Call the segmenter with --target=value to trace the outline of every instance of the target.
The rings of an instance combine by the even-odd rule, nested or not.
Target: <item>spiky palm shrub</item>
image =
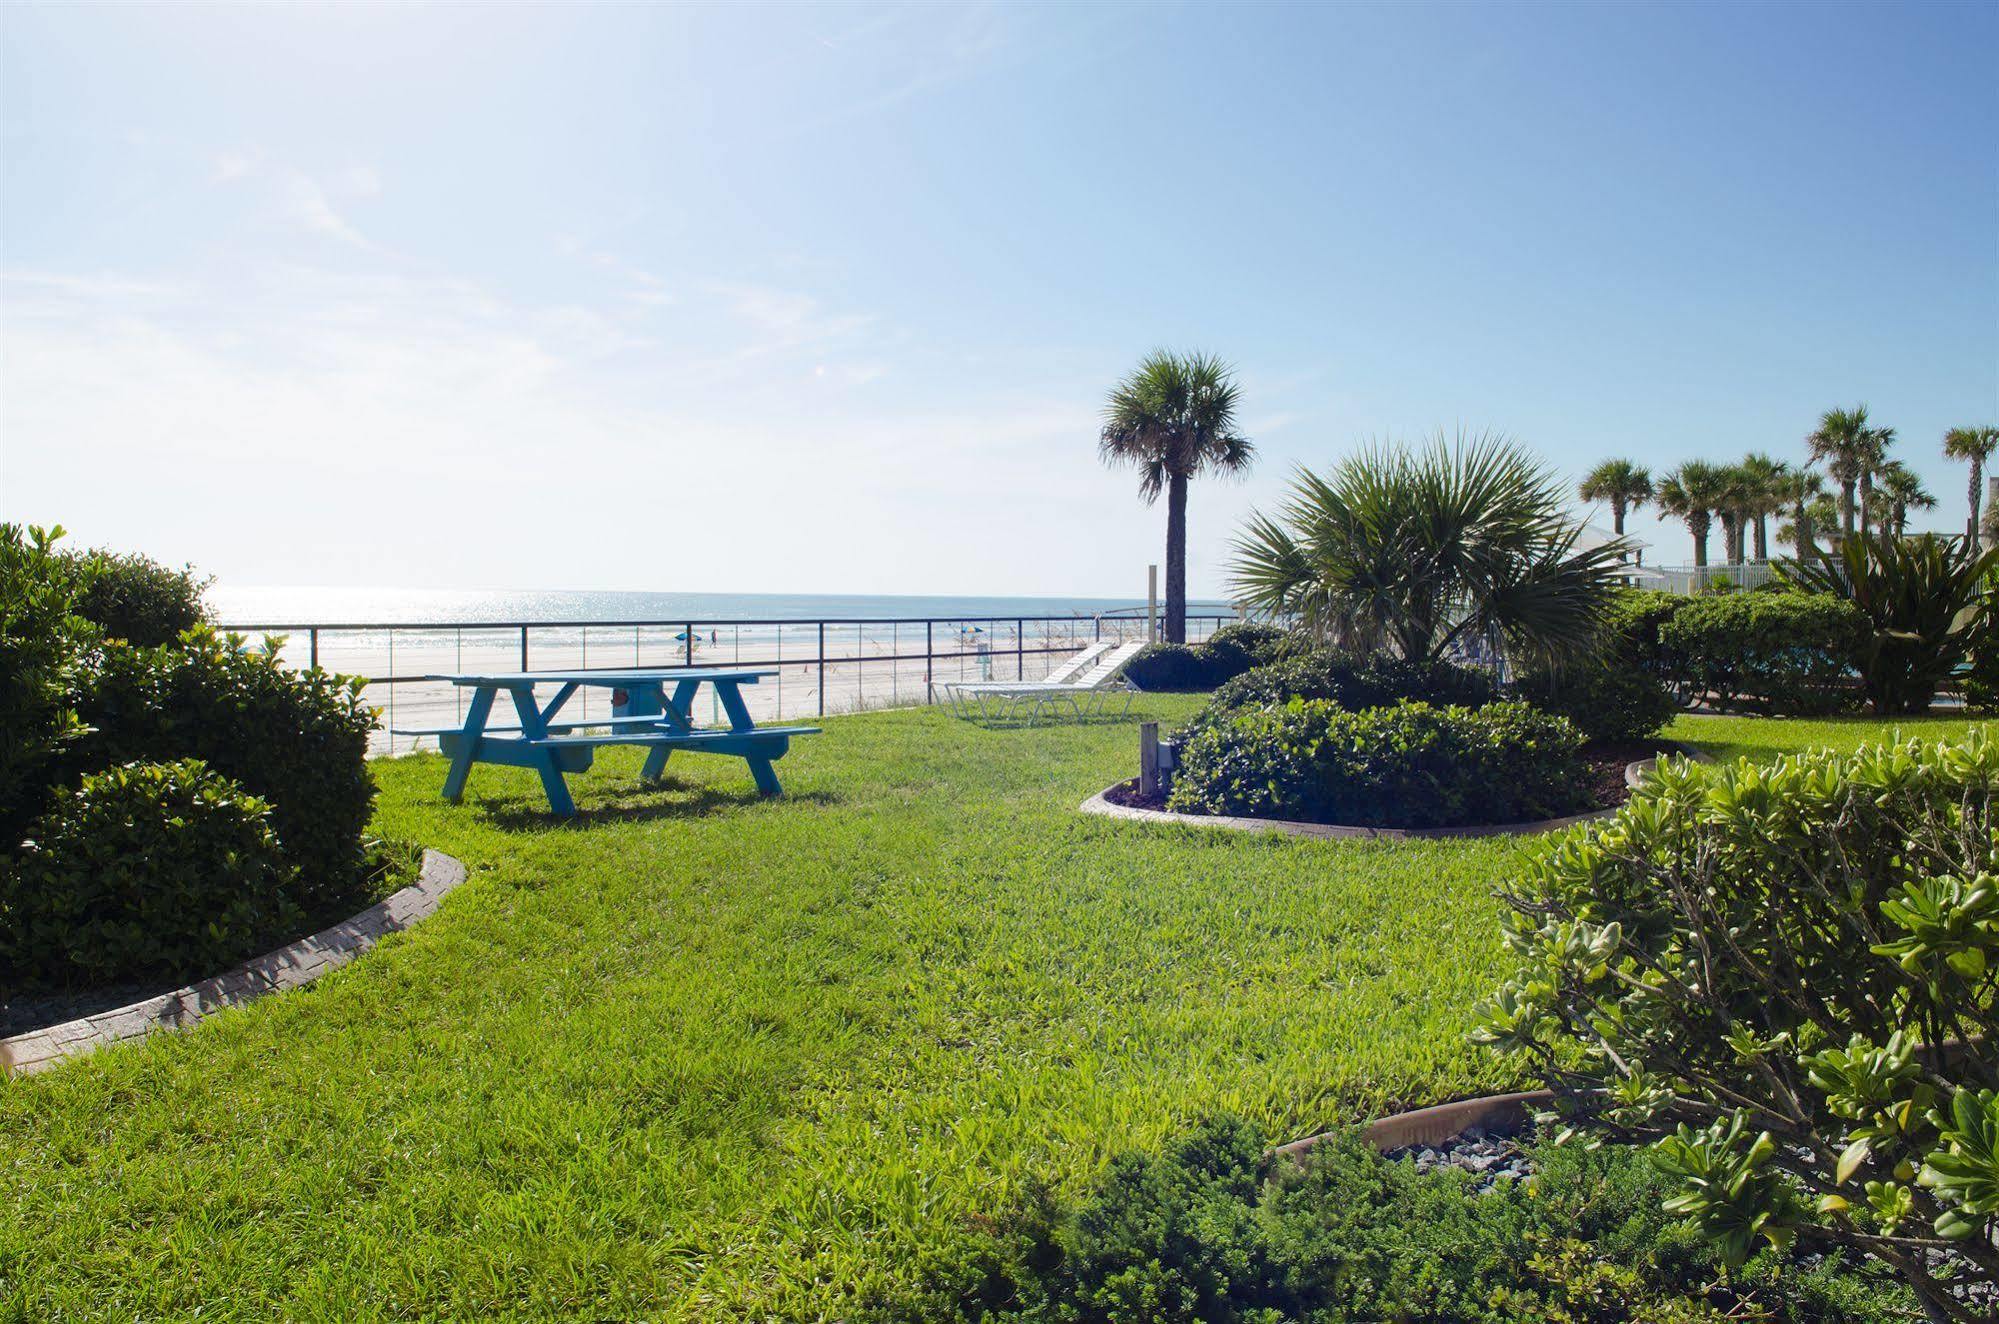
[[[1624,543],[1582,548],[1559,482],[1524,449],[1504,437],[1487,434],[1450,440],[1439,437],[1420,448],[1377,444],[1347,458],[1323,475],[1301,470],[1278,515],[1254,514],[1235,542],[1232,588],[1239,599],[1257,610],[1290,615],[1323,640],[1363,652],[1388,653],[1418,662],[1440,659],[1464,638],[1494,638],[1519,663],[1540,664],[1578,657],[1594,648],[1617,582]]]
[[[1779,562],[1778,575],[1809,591],[1829,593],[1855,604],[1870,625],[1856,661],[1872,711],[1881,717],[1926,712],[1939,686],[1965,658],[1985,619],[1984,583],[1999,559],[1999,551],[1975,552],[1960,539],[1927,534],[1907,539],[1885,534],[1845,539],[1835,553],[1810,563]]]

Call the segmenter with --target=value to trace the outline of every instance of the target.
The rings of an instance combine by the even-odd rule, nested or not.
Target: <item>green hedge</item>
[[[375,788],[364,759],[374,713],[361,702],[361,682],[320,671],[287,671],[271,654],[244,650],[239,639],[202,629],[177,646],[144,649],[111,642],[100,649],[78,710],[95,730],[75,743],[71,756],[81,769],[195,757],[269,802],[277,838],[298,872],[299,901],[309,910],[318,911],[358,898],[364,863],[362,837],[371,815]]]
[[[16,853],[0,864],[0,984],[89,984],[139,978],[179,978],[214,973],[260,951],[297,916],[288,888],[292,869],[270,827],[270,806],[194,759],[164,764],[134,764],[84,776],[76,787],[59,791]]]
[[[1718,707],[1744,706],[1767,714],[1822,715],[1856,708],[1861,698],[1852,669],[1867,636],[1867,620],[1854,606],[1829,595],[1788,592],[1699,595],[1689,598],[1660,625],[1658,635],[1662,663],[1683,691],[1693,696],[1706,695]]]
[[[1434,827],[1511,823],[1559,816],[1590,808],[1585,765],[1579,755],[1583,735],[1571,722],[1518,703],[1496,703],[1477,709],[1408,703],[1349,712],[1330,700],[1301,700],[1247,709],[1194,733],[1181,750],[1168,807],[1185,812],[1238,815],[1373,826]]]

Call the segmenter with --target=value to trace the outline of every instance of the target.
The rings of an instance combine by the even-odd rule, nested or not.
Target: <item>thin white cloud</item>
[[[213,183],[229,183],[249,176],[257,167],[257,158],[250,154],[237,152],[225,152],[216,156],[211,163],[209,177]]]
[[[332,206],[324,188],[315,180],[301,171],[291,170],[285,173],[279,184],[279,202],[282,213],[290,220],[308,230],[363,249],[373,249],[371,242]]]
[[[83,540],[111,538],[173,560],[192,559],[236,582],[428,582],[892,590],[1004,588],[1034,581],[1078,587],[1070,552],[1042,548],[1036,527],[1007,528],[1040,507],[1028,500],[983,511],[982,529],[1008,535],[1020,550],[943,585],[901,553],[908,544],[949,541],[962,533],[964,493],[1087,487],[1102,481],[1091,449],[1091,401],[992,393],[931,409],[840,389],[874,381],[896,364],[853,330],[869,321],[830,312],[809,296],[750,285],[701,299],[687,345],[655,344],[600,307],[524,305],[471,282],[296,265],[257,267],[245,288],[168,288],[104,277],[10,274],[0,332],[0,430],[6,515],[69,523]],[[762,523],[779,533],[745,550],[736,502],[703,499],[750,483],[760,491]],[[634,519],[590,518],[588,539],[502,536],[497,530],[545,530],[589,512],[634,514]],[[746,352],[773,354],[781,341],[800,357],[733,371]],[[714,547],[736,548],[725,575],[699,558]],[[820,540],[835,522],[845,531],[832,553]]]

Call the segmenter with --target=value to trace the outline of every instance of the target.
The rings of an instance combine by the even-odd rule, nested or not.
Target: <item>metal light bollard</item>
[[[1173,771],[1177,765],[1177,743],[1158,739],[1158,722],[1142,722],[1139,727],[1140,737],[1140,794],[1147,798],[1162,797],[1170,790]]]

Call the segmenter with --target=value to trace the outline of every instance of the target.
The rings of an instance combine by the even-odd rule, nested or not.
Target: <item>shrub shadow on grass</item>
[[[540,790],[483,798],[472,805],[487,824],[506,832],[542,831],[554,827],[586,828],[599,825],[673,818],[696,818],[722,811],[772,804],[830,805],[842,802],[839,796],[824,791],[789,792],[779,797],[763,797],[752,785],[724,786],[678,782],[669,779],[652,785],[634,783],[604,794],[579,796],[577,814],[567,819],[555,817]],[[585,788],[572,783],[572,794]]]

